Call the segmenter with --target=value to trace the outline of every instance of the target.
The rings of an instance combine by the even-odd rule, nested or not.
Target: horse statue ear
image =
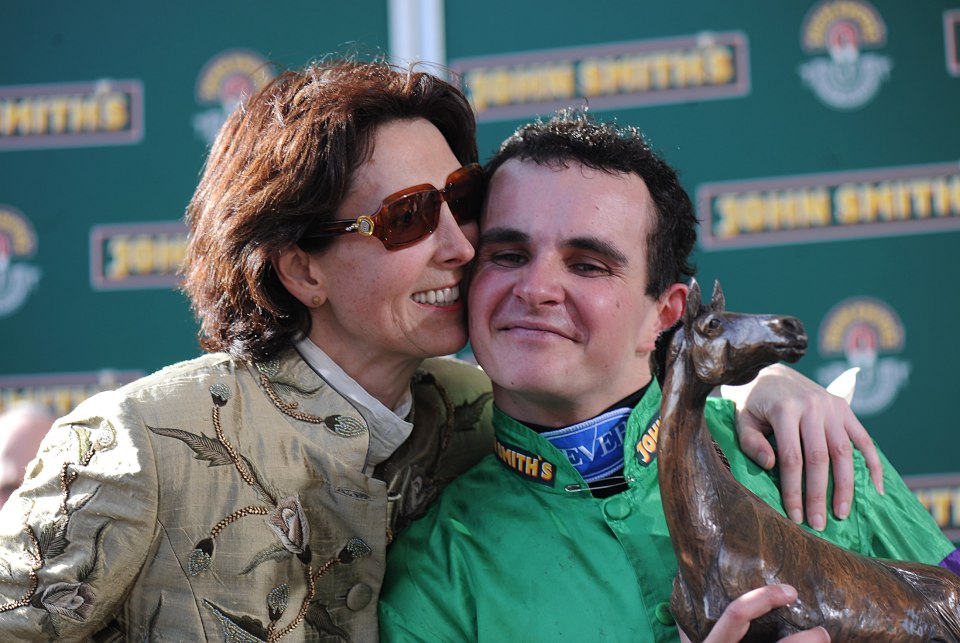
[[[725,309],[725,299],[719,280],[715,280],[711,303],[711,309],[715,312],[723,312]]]
[[[701,305],[701,294],[699,286],[696,279],[691,279],[690,285],[687,297],[684,315],[684,325],[689,326],[699,313]]]

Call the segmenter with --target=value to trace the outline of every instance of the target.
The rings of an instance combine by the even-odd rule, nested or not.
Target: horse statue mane
[[[705,399],[716,385],[749,382],[763,367],[781,360],[794,362],[802,356],[808,342],[802,323],[793,317],[727,313],[720,285],[716,283],[710,305],[701,305],[699,286],[693,281],[687,300],[683,329],[677,331],[667,355],[661,414],[659,478],[663,506],[678,564],[670,605],[678,624],[693,641],[703,641],[730,602],[750,590],[769,584],[787,583],[796,587],[799,599],[754,621],[743,641],[768,641],[817,626],[825,627],[834,641],[960,641],[960,577],[945,569],[917,563],[872,559],[843,549],[795,525],[739,483],[724,463],[704,422]]]

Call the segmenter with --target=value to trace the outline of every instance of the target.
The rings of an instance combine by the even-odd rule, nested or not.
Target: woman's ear
[[[316,308],[325,303],[327,295],[324,276],[317,263],[312,260],[312,255],[295,244],[284,249],[272,260],[274,268],[281,282],[287,290],[305,306],[309,308]]]
[[[660,332],[664,331],[672,327],[681,317],[684,311],[688,288],[685,284],[679,283],[675,283],[670,285],[658,301],[659,307],[659,314]]]

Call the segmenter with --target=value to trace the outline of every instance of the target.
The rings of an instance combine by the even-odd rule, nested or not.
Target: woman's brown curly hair
[[[398,119],[425,118],[440,130],[461,164],[476,162],[475,117],[462,91],[436,76],[419,71],[399,69],[385,63],[340,60],[311,65],[301,71],[286,71],[235,110],[222,127],[209,154],[201,180],[185,214],[191,233],[182,270],[184,288],[200,326],[200,344],[206,351],[225,351],[240,359],[262,361],[274,357],[300,333],[309,332],[309,311],[283,287],[271,263],[280,251],[296,243],[311,226],[334,218],[359,166],[368,159],[377,126]]]

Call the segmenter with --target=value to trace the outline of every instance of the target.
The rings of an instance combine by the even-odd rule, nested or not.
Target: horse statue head
[[[805,353],[807,338],[802,322],[794,317],[779,315],[760,315],[726,312],[724,296],[719,281],[715,282],[711,303],[702,305],[699,285],[693,280],[687,297],[683,328],[675,337],[667,364],[675,368],[680,365],[674,363],[682,348],[686,349],[688,367],[692,368],[697,379],[710,386],[722,384],[741,384],[752,380],[762,368],[779,361],[796,362]]]

